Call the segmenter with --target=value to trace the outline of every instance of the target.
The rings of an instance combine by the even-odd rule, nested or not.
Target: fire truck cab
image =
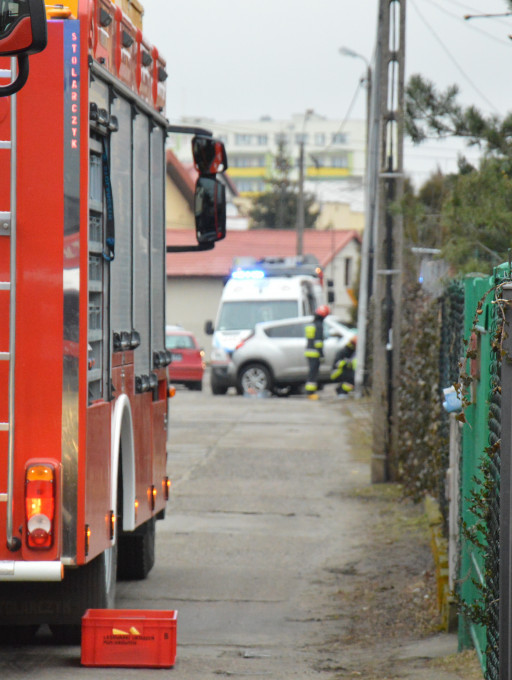
[[[47,624],[56,632],[76,630],[86,609],[110,607],[114,602],[116,578],[143,579],[154,564],[156,520],[163,517],[170,487],[166,451],[170,353],[165,350],[165,141],[169,123],[164,116],[167,63],[142,32],[142,7],[137,0],[65,0],[63,5],[46,4],[48,42],[43,52],[30,57],[30,75],[17,95],[0,99],[0,167],[3,180],[0,186],[0,398],[0,627]],[[216,174],[228,166],[222,145],[204,133],[194,139],[194,153],[200,177],[196,189],[197,250],[207,250],[225,234],[224,192]],[[0,82],[15,80],[16,58],[1,58]],[[0,53],[11,28],[0,18]],[[0,9],[7,11],[18,3],[0,1]],[[40,0],[19,3],[33,8]]]

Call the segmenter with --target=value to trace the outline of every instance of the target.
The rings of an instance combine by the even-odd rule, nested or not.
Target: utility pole
[[[299,257],[303,255],[303,236],[305,224],[304,203],[304,148],[305,144],[304,140],[304,136],[302,136],[299,146],[299,187],[297,213],[297,236],[296,253]]]
[[[396,456],[398,437],[398,390],[400,367],[403,226],[402,217],[392,210],[392,204],[401,201],[403,194],[404,83],[406,0],[380,0],[377,48],[377,72],[380,114],[378,200],[375,240],[373,303],[374,310],[372,391],[373,395],[373,446],[371,472],[373,482],[382,482],[396,479],[397,471]]]
[[[297,219],[296,228],[297,234],[296,253],[299,257],[303,255],[303,237],[305,225],[305,213],[304,190],[304,167],[305,155],[306,135],[305,131],[307,121],[314,113],[313,109],[307,109],[304,115],[302,130],[299,140],[299,188],[297,210]]]

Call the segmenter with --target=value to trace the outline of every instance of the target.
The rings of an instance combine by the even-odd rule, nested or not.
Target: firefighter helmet
[[[330,310],[328,306],[326,305],[322,305],[317,308],[315,312],[315,316],[317,316],[323,318],[330,314]]]

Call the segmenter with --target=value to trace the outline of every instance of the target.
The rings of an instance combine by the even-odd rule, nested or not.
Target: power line
[[[429,30],[450,60],[468,83],[487,104],[492,109],[499,114],[498,110],[477,87],[467,74],[465,72],[447,48],[444,43],[431,26],[420,11],[414,1],[410,0],[410,3],[417,13],[421,20]]]
[[[427,0],[429,3],[448,16],[454,18],[464,24],[469,29],[479,33],[490,39],[495,43],[499,43],[506,47],[510,50],[511,46],[510,41],[503,40],[484,30],[478,27],[471,23],[467,23],[461,16],[447,10],[443,7],[433,0]]]
[[[467,11],[468,10],[477,14],[481,12],[481,8],[476,9],[464,3],[459,2],[456,0],[444,0],[444,1],[458,6]],[[497,22],[510,27],[510,23],[503,20],[498,17],[491,17]]]

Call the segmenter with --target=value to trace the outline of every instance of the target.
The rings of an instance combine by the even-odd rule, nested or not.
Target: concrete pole
[[[398,439],[398,390],[400,371],[400,354],[403,228],[402,218],[391,209],[393,203],[400,202],[403,196],[403,144],[405,25],[406,0],[380,0],[378,42],[377,48],[380,67],[376,76],[379,80],[381,118],[380,123],[380,149],[377,227],[375,245],[373,307],[374,311],[372,387],[373,393],[373,446],[371,471],[373,483],[397,479],[396,455]]]

